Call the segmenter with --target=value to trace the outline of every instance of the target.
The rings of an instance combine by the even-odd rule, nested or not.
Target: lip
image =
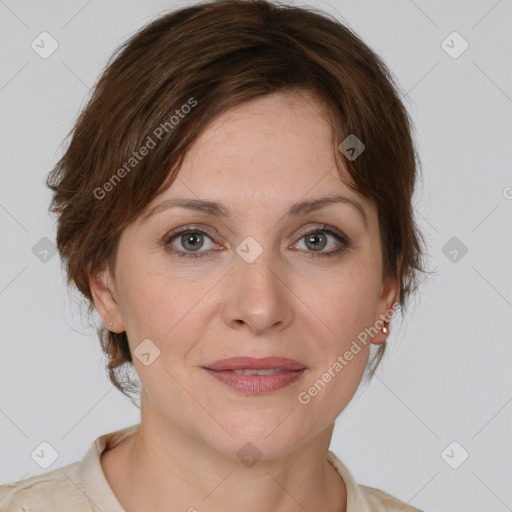
[[[250,357],[236,357],[219,360],[203,368],[213,377],[233,389],[244,394],[253,395],[259,395],[274,392],[284,388],[296,382],[303,375],[307,368],[304,364],[292,359],[281,357],[254,358]],[[243,375],[237,374],[232,370],[242,370],[244,369],[280,369],[279,372],[269,375]]]
[[[293,371],[306,369],[306,366],[298,361],[288,358],[275,356],[262,358],[255,358],[247,356],[243,356],[241,357],[235,357],[219,360],[204,367],[204,368],[217,371],[247,369],[265,369],[280,368],[280,369]]]
[[[232,370],[213,370],[205,368],[206,372],[216,379],[235,390],[244,394],[253,395],[261,395],[277,391],[290,385],[297,381],[307,369],[297,370],[283,370],[277,373],[269,375],[243,375],[237,374]]]

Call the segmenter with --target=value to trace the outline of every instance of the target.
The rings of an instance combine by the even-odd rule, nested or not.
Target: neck
[[[192,438],[173,424],[160,422],[143,416],[139,430],[110,450],[103,453],[101,460],[105,474],[115,494],[126,512],[143,510],[162,511],[194,511],[204,509],[213,512],[229,512],[233,511],[258,512],[269,510],[276,512],[295,512],[307,510],[321,510],[325,512],[346,512],[346,489],[342,478],[326,459],[327,452],[333,427],[309,441],[282,458],[268,460],[264,457],[250,467],[241,463],[238,459],[220,453],[200,440]]]

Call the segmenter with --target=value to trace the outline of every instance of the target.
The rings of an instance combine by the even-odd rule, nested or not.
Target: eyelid
[[[201,225],[193,225],[186,225],[176,229],[166,234],[163,238],[164,243],[167,244],[178,235],[190,231],[195,231],[202,232],[209,236],[214,242],[214,238],[221,238],[218,233],[207,226]],[[352,242],[344,233],[333,226],[323,223],[316,223],[316,225],[309,225],[298,233],[298,237],[299,239],[315,231],[331,231],[347,243]],[[211,231],[215,233],[213,235]]]
[[[313,226],[310,225],[306,228],[300,232],[299,236],[302,237],[312,232],[317,231],[321,231],[332,232],[348,242],[349,240],[347,236],[341,231],[333,226],[323,223],[319,223]]]
[[[317,232],[324,233],[336,240],[338,247],[329,251],[302,251],[306,257],[320,257],[324,256],[327,257],[339,254],[352,247],[352,243],[351,239],[339,230],[326,224],[323,224],[316,227],[309,227],[299,235],[298,240],[291,245],[293,246],[299,244],[306,236]]]
[[[325,224],[314,226],[310,226],[304,229],[300,235],[296,235],[297,241],[292,244],[292,246],[301,242],[306,236],[318,232],[322,232],[336,239],[338,243],[338,247],[329,251],[311,251],[298,250],[307,258],[320,259],[317,261],[322,261],[322,259],[331,258],[339,255],[352,247],[352,241],[338,229]],[[183,233],[196,232],[200,233],[210,239],[212,243],[216,243],[213,237],[209,234],[209,229],[205,229],[201,226],[186,225],[176,229],[164,237],[164,247],[170,254],[185,262],[194,262],[204,258],[206,262],[215,252],[221,252],[223,248],[219,250],[191,251],[186,251],[171,248],[171,241]]]
[[[214,235],[207,226],[191,225],[185,225],[170,232],[165,235],[163,239],[164,243],[168,244],[174,238],[181,233],[185,233],[190,231],[193,232],[197,231],[198,232],[204,233],[210,237],[214,241],[213,239],[220,236],[217,233]]]

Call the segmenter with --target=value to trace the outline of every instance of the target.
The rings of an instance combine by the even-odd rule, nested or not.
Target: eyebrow
[[[143,216],[144,221],[150,217],[168,209],[174,207],[181,207],[208,214],[216,217],[227,218],[232,216],[231,210],[220,203],[213,201],[198,199],[173,198],[164,201],[153,208]],[[363,220],[365,227],[368,228],[368,222],[366,212],[361,204],[356,200],[341,196],[329,196],[311,200],[302,201],[291,205],[285,213],[284,217],[299,217],[326,207],[333,204],[344,204],[350,206],[359,213]]]

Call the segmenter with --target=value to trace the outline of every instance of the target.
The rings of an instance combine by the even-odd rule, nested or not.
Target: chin
[[[306,424],[297,417],[297,411],[290,414],[291,408],[282,407],[279,411],[258,411],[250,412],[246,411],[242,414],[236,410],[231,416],[227,415],[218,418],[219,422],[226,430],[216,423],[216,428],[208,430],[205,436],[206,442],[213,448],[227,457],[242,459],[246,458],[271,460],[285,457],[309,437]],[[227,434],[226,429],[231,435]]]

